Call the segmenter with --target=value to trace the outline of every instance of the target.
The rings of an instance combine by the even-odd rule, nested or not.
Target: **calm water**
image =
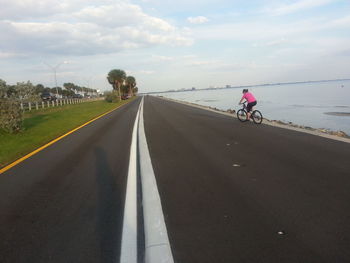
[[[350,80],[346,81],[339,81],[298,84],[292,84],[249,87],[248,89],[254,94],[258,101],[257,109],[261,110],[264,117],[273,120],[280,120],[286,122],[292,122],[296,124],[308,126],[315,128],[324,128],[336,131],[340,130],[345,132],[350,135]],[[191,102],[202,105],[215,107],[223,110],[232,109],[239,110],[238,103],[242,95],[242,88],[231,88],[233,89],[209,90],[201,90],[186,92],[175,92],[156,94],[158,95],[179,100]],[[341,116],[334,115],[339,112]]]

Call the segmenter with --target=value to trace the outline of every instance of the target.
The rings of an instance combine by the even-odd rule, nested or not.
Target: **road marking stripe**
[[[137,129],[138,127],[141,103],[140,103],[133,127],[132,138],[130,149],[130,153],[128,173],[127,182],[123,222],[122,237],[120,259],[120,263],[137,263]]]
[[[143,107],[144,97],[141,103],[142,105],[139,124],[139,146],[140,166],[142,186],[142,191],[144,218],[145,244],[145,263],[172,263],[174,262],[163,214],[162,207],[152,164],[149,152],[145,133],[143,117]]]
[[[20,163],[39,152],[53,144],[67,136],[78,130],[96,120],[114,111],[127,104],[128,103],[121,105],[120,105],[116,108],[109,111],[100,115],[93,119],[74,129],[59,137],[53,140],[37,149],[26,155],[15,161],[1,169],[0,170],[0,174],[1,174],[15,166]]]

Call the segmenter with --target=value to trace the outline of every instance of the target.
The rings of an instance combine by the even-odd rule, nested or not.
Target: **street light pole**
[[[64,61],[59,63],[55,66],[54,67],[45,62],[42,62],[45,64],[50,68],[52,69],[54,73],[54,78],[55,82],[56,94],[58,98],[58,94],[57,79],[57,75],[56,73],[59,66],[63,64],[67,64],[68,62],[66,61]]]
[[[91,76],[87,78],[84,78],[84,79],[87,83],[87,93],[89,93],[90,83],[90,82],[93,77]]]

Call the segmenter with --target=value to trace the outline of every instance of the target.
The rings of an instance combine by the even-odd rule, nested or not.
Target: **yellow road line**
[[[67,136],[80,129],[85,126],[102,117],[118,109],[122,106],[126,105],[128,103],[124,103],[126,104],[120,105],[114,109],[111,110],[98,116],[91,120],[72,130],[61,136],[53,140],[37,149],[26,155],[8,165],[1,169],[0,170],[0,174],[1,174],[15,166],[20,163],[39,152],[53,144]]]

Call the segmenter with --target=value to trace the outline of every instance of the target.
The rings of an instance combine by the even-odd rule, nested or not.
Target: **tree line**
[[[64,83],[63,86],[66,89],[64,90],[59,87],[58,93],[61,94],[60,92],[60,88],[61,90],[63,96],[67,96],[63,93],[67,93],[69,97],[77,93],[86,93],[90,94],[93,93],[97,94],[97,90],[96,89],[88,88],[83,86],[79,86],[72,83]]]
[[[21,103],[40,101],[40,95],[45,92],[55,93],[67,97],[71,97],[78,93],[82,93],[97,94],[97,90],[79,86],[72,83],[64,83],[63,88],[59,87],[49,88],[41,84],[33,85],[30,81],[24,82],[20,82],[15,85],[8,85],[4,80],[0,79],[0,130],[13,133],[21,130],[23,119],[23,113],[20,107]],[[108,73],[107,80],[112,85],[113,91],[107,94],[106,95],[106,100],[111,102],[120,101],[122,96],[129,96],[131,97],[137,94],[138,90],[135,77],[131,76],[127,76],[124,70],[114,69]]]
[[[29,81],[25,83],[18,83],[15,85],[7,85],[4,81],[0,79],[3,83],[2,87],[6,88],[6,92],[8,96],[15,95],[15,96],[19,94],[19,90],[21,90],[21,87],[26,86],[26,89],[32,93],[33,95],[39,95],[39,96],[43,93],[47,92],[60,95],[60,96],[67,97],[72,97],[76,94],[80,93],[97,94],[97,90],[96,89],[88,88],[83,86],[79,86],[75,84],[71,83],[65,83],[63,84],[63,88],[61,87],[52,87],[54,88],[46,87],[41,84],[34,85],[30,82]],[[38,100],[40,98],[37,96]]]
[[[70,97],[74,96],[78,92],[89,93],[93,93],[97,94],[97,90],[84,87],[81,87],[72,83],[64,83],[64,89],[60,87],[48,88],[50,87],[45,87],[41,84],[33,85],[30,81],[24,82],[20,82],[15,85],[8,85],[4,80],[0,79],[0,130],[12,133],[20,131],[22,126],[23,118],[23,113],[21,109],[21,103],[34,102],[41,100],[40,95],[45,92],[55,93],[61,95],[65,97]]]

